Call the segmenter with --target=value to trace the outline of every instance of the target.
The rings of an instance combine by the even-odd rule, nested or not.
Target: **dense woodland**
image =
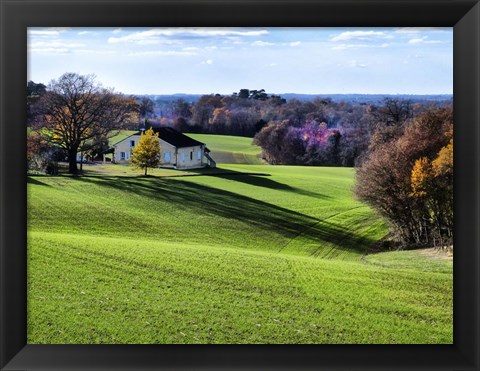
[[[344,166],[357,168],[356,196],[373,207],[390,222],[397,241],[410,245],[451,245],[453,229],[453,122],[451,100],[437,101],[406,100],[386,97],[378,104],[334,101],[328,98],[318,98],[311,100],[286,99],[260,90],[243,89],[230,95],[211,94],[202,96],[194,102],[178,99],[162,105],[160,111],[155,101],[146,96],[136,97],[123,95],[104,89],[90,76],[66,74],[48,86],[29,81],[27,85],[27,124],[34,128],[28,135],[27,159],[30,168],[42,168],[53,175],[56,171],[56,161],[67,158],[70,164],[70,173],[77,173],[75,153],[88,150],[93,158],[108,149],[108,139],[120,129],[136,129],[154,126],[171,126],[182,132],[230,135],[250,137],[262,148],[262,156],[270,165]]]
[[[254,90],[242,89],[237,93],[230,95],[211,94],[202,96],[194,102],[188,102],[182,99],[171,101],[168,106],[162,101],[162,111],[156,110],[156,101],[146,97],[140,99],[140,107],[142,107],[141,122],[147,125],[167,125],[172,126],[183,132],[230,135],[253,137],[255,143],[262,147],[264,159],[271,164],[332,166],[356,166],[366,153],[374,133],[384,127],[400,127],[406,122],[432,108],[450,106],[452,101],[405,100],[386,97],[377,104],[335,101],[329,98],[315,98],[311,100],[285,99],[279,95],[268,94],[263,90]]]

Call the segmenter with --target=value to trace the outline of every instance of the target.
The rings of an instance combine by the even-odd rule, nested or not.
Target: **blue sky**
[[[230,94],[243,88],[264,89],[269,93],[339,94],[344,93],[375,94],[453,94],[453,32],[452,28],[28,28],[28,79],[46,84],[66,72],[96,75],[99,82],[120,92],[131,94],[215,93]]]

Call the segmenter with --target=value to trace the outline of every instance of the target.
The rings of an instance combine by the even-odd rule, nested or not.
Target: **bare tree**
[[[137,98],[137,101],[139,105],[139,117],[141,121],[140,124],[142,126],[146,126],[148,118],[154,115],[155,105],[152,99],[147,96],[143,96],[139,98]]]
[[[413,111],[412,102],[409,100],[396,99],[388,97],[383,100],[383,106],[373,113],[374,115],[379,122],[386,126],[402,124],[407,120],[413,118]]]
[[[91,75],[86,76],[73,73],[66,73],[57,80],[53,80],[49,85],[48,90],[42,97],[40,101],[41,113],[40,125],[47,129],[49,141],[61,147],[68,156],[69,166],[69,172],[73,174],[78,173],[76,156],[81,146],[96,137],[103,137],[108,138],[116,134],[126,123],[136,122],[138,114],[138,105],[133,97],[129,97],[116,93],[112,90],[103,88],[100,84],[95,81],[95,76]]]

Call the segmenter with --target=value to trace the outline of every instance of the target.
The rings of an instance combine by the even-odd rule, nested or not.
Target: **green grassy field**
[[[110,146],[111,146],[117,143],[131,135],[136,133],[139,131],[137,130],[121,130],[115,136],[111,137],[108,141]]]
[[[373,244],[388,233],[387,225],[367,207],[353,198],[351,190],[354,182],[354,169],[228,164],[216,169],[185,171],[157,169],[152,177],[141,177],[126,166],[104,165],[85,166],[87,176],[29,177],[28,291],[28,343],[404,343],[453,343],[452,260],[424,251],[390,252],[364,255]]]
[[[264,161],[260,159],[261,147],[252,144],[252,138],[233,136],[198,134],[193,134],[187,133],[186,135],[206,144],[211,151],[211,156],[217,163],[228,164],[262,164]]]

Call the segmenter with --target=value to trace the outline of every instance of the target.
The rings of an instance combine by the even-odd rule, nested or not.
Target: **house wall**
[[[128,163],[131,156],[131,152],[134,147],[131,146],[131,144],[132,140],[135,147],[137,145],[140,138],[140,135],[133,135],[128,137],[114,145],[115,150],[114,154],[115,162],[120,164],[124,163]],[[123,152],[124,156],[123,158],[122,154]]]
[[[195,146],[191,147],[177,148],[159,138],[160,143],[161,161],[161,166],[175,166],[180,169],[197,168],[206,166],[206,162],[204,158],[204,145]],[[114,157],[116,163],[123,164],[128,164],[133,148],[137,145],[141,135],[133,135],[128,137],[114,145],[115,150]],[[131,144],[135,144],[132,148]],[[123,151],[124,156],[121,155]]]
[[[199,146],[187,147],[177,149],[177,168],[180,169],[197,168],[206,166],[206,163],[204,159],[204,146],[203,145]]]
[[[175,166],[176,160],[175,156],[176,154],[176,147],[175,147],[159,138],[160,144],[160,149],[161,155],[160,160],[161,166],[167,166],[167,167],[171,166]]]

